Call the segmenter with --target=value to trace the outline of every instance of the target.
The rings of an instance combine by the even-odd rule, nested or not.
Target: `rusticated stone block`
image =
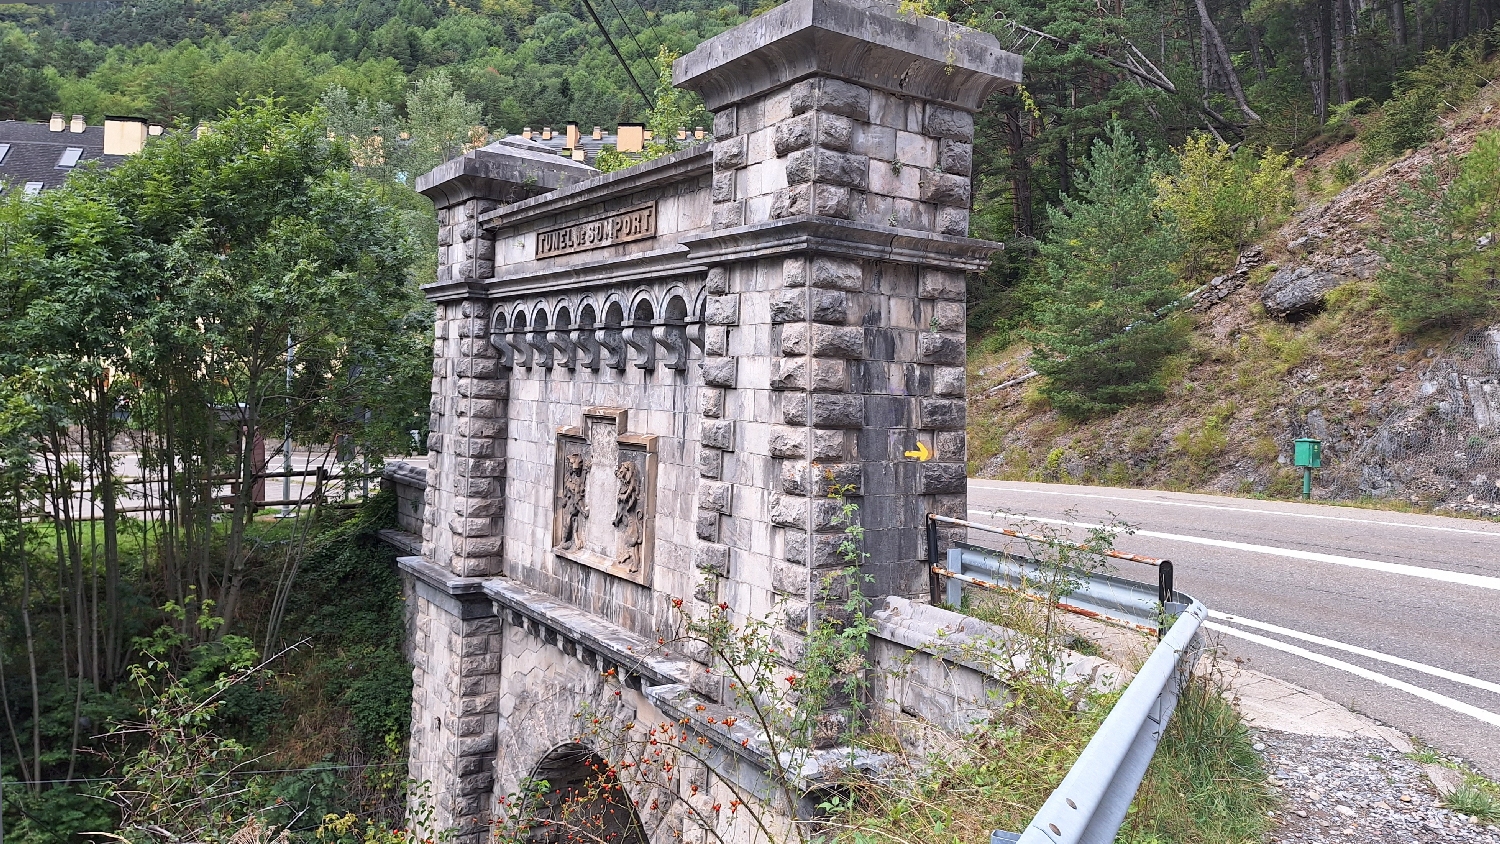
[[[720,515],[709,511],[698,511],[695,520],[695,534],[698,539],[710,542],[717,542],[719,538]]]
[[[812,435],[812,458],[816,461],[841,461],[846,459],[850,456],[846,448],[846,439],[844,429],[814,429]]]
[[[967,207],[969,202],[969,181],[966,177],[929,170],[924,172],[920,184],[920,197],[922,201],[941,205]]]
[[[813,394],[812,399],[812,425],[821,428],[859,428],[864,426],[864,397],[860,395],[834,394]]]
[[[781,354],[785,356],[798,356],[807,354],[809,347],[809,326],[804,323],[786,324],[782,331],[781,344]]]
[[[705,389],[699,390],[698,396],[699,402],[699,411],[702,416],[716,419],[722,417],[724,409],[724,389]]]
[[[724,171],[715,174],[713,178],[711,195],[713,203],[727,203],[735,200],[735,187],[736,177],[734,171]]]
[[[705,543],[699,546],[694,553],[694,564],[697,569],[721,577],[727,577],[729,572],[730,549],[727,545]]]
[[[815,293],[812,298],[812,320],[822,323],[841,324],[847,321],[849,304],[847,295],[841,290],[823,290]]]
[[[785,527],[792,527],[805,526],[807,517],[807,499],[802,497],[778,495],[772,497],[771,502],[770,519],[772,524]]]
[[[730,451],[734,450],[734,441],[735,423],[729,420],[709,421],[704,420],[701,427],[701,444],[706,447]]]
[[[806,375],[806,361],[801,358],[782,358],[773,361],[773,372],[769,388],[776,391],[799,390],[806,389],[808,385]]]
[[[851,291],[860,291],[863,287],[863,271],[860,261],[819,256],[813,259],[811,269],[811,283],[813,287]]]
[[[962,429],[965,424],[965,401],[953,399],[921,399],[919,403],[920,427],[926,429]]]
[[[700,449],[698,456],[698,465],[700,477],[717,480],[722,477],[723,459],[723,452],[715,449]]]
[[[929,104],[926,109],[924,133],[933,137],[950,139],[970,143],[973,139],[974,120],[972,115],[967,112],[933,104]]]
[[[705,322],[714,325],[732,326],[738,324],[740,320],[740,302],[738,294],[729,294],[708,297],[705,307]]]
[[[922,269],[919,274],[918,297],[929,298],[963,300],[966,294],[965,280],[962,273],[930,269]]]
[[[967,440],[965,431],[942,431],[937,434],[937,457],[941,460],[948,462],[955,461],[963,461],[967,459]]]
[[[861,327],[838,327],[819,325],[813,328],[812,354],[822,357],[858,359],[865,357],[865,329]]]
[[[966,389],[966,371],[960,367],[935,367],[933,371],[933,393],[938,396],[953,397],[963,397]]]
[[[731,512],[733,485],[729,483],[710,481],[701,481],[699,485],[699,508],[705,510],[726,514]]]
[[[777,458],[789,458],[800,459],[806,456],[807,435],[805,429],[785,427],[774,427],[771,432],[768,445],[771,456]]]
[[[721,203],[713,206],[711,223],[714,228],[726,228],[738,226],[744,223],[745,204],[742,200],[733,202]]]
[[[818,123],[818,144],[825,148],[838,151],[848,151],[853,142],[854,130],[854,122],[847,117],[826,113],[819,116]]]
[[[965,345],[963,340],[945,335],[932,333],[921,333],[918,340],[918,354],[921,361],[929,363],[952,365],[961,365],[965,358]]]
[[[714,113],[713,118],[713,136],[715,140],[722,140],[732,137],[737,134],[737,108],[733,106],[728,106]]]
[[[937,166],[942,172],[966,177],[970,175],[972,164],[972,144],[966,142],[944,138],[938,142]]]
[[[704,283],[705,291],[713,295],[721,295],[729,293],[729,273],[726,267],[720,266],[709,268],[706,274]]]
[[[967,208],[946,206],[939,209],[937,214],[936,229],[938,233],[958,237],[966,237],[969,233],[970,214]]]
[[[790,119],[778,122],[773,129],[773,148],[777,156],[783,156],[795,151],[807,148],[813,143],[813,114],[807,113]]]
[[[741,135],[714,144],[713,150],[714,168],[718,170],[730,170],[742,167],[747,163],[747,140],[745,136]]]
[[[967,488],[967,478],[964,463],[948,463],[926,462],[918,467],[919,493],[924,494],[955,494],[965,492]]]
[[[773,566],[772,573],[772,589],[781,594],[803,596],[807,594],[811,578],[811,572],[806,566],[794,563],[778,563]]]
[[[804,80],[791,87],[789,105],[793,115],[816,109],[865,121],[869,119],[870,102],[871,96],[869,90],[858,85],[826,77]]]
[[[799,289],[777,291],[773,294],[770,301],[770,318],[772,323],[797,322],[806,319],[806,310],[805,306],[806,294]]]
[[[701,371],[704,384],[708,386],[731,388],[736,387],[737,358],[720,358],[718,359],[705,359],[701,364]]]
[[[782,421],[788,426],[806,426],[808,421],[808,411],[809,403],[808,396],[804,394],[792,394],[784,396],[782,406]]]

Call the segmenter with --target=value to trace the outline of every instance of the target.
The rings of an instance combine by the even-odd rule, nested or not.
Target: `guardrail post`
[[[932,513],[928,513],[925,521],[926,557],[928,568],[930,603],[936,605],[940,602],[939,577],[933,569],[939,562],[939,547],[938,524]]]
[[[947,581],[947,589],[946,596],[948,604],[956,609],[961,608],[963,583],[959,578],[949,577]],[[948,550],[948,560],[947,569],[956,574],[963,574],[963,549],[955,547]]]

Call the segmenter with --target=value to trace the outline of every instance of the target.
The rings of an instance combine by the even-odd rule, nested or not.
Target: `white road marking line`
[[[1169,506],[1209,509],[1277,516],[1337,521],[1485,536],[1494,539],[1500,539],[1500,532],[1441,526],[1292,512],[1190,502],[1103,495],[1098,494],[1010,487],[971,479],[970,484],[992,489],[1020,493],[1096,499]]]
[[[1209,610],[1209,617],[1222,620],[1319,645],[1344,651],[1495,693],[1500,695],[1500,684],[1480,679],[1341,642],[1222,612]]]
[[[1488,576],[1372,560],[1232,541],[1143,530],[1134,530],[1131,535],[1148,537],[1332,564],[1464,585],[1500,591],[1500,577]],[[1003,512],[970,509],[968,514],[990,517],[1091,528],[1102,527],[1096,524],[1055,519]]]
[[[1204,627],[1280,651],[1299,656],[1323,665],[1350,673],[1385,686],[1405,692],[1456,712],[1467,715],[1488,724],[1500,727],[1500,714],[1495,713],[1374,671],[1273,639],[1261,636],[1209,621],[1204,621]]]

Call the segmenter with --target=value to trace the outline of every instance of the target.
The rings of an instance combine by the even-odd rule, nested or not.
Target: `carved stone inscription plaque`
[[[585,412],[582,426],[561,429],[558,433],[555,478],[555,512],[553,526],[553,550],[557,555],[643,585],[649,584],[652,564],[656,437],[627,432],[627,410],[615,408],[591,408]]]
[[[654,237],[656,233],[655,203],[537,233],[536,259],[599,248]]]

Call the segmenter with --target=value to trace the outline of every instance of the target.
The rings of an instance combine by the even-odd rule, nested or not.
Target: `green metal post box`
[[[1321,456],[1322,444],[1320,440],[1311,438],[1300,438],[1294,441],[1294,465],[1298,467],[1317,468],[1321,467]]]

